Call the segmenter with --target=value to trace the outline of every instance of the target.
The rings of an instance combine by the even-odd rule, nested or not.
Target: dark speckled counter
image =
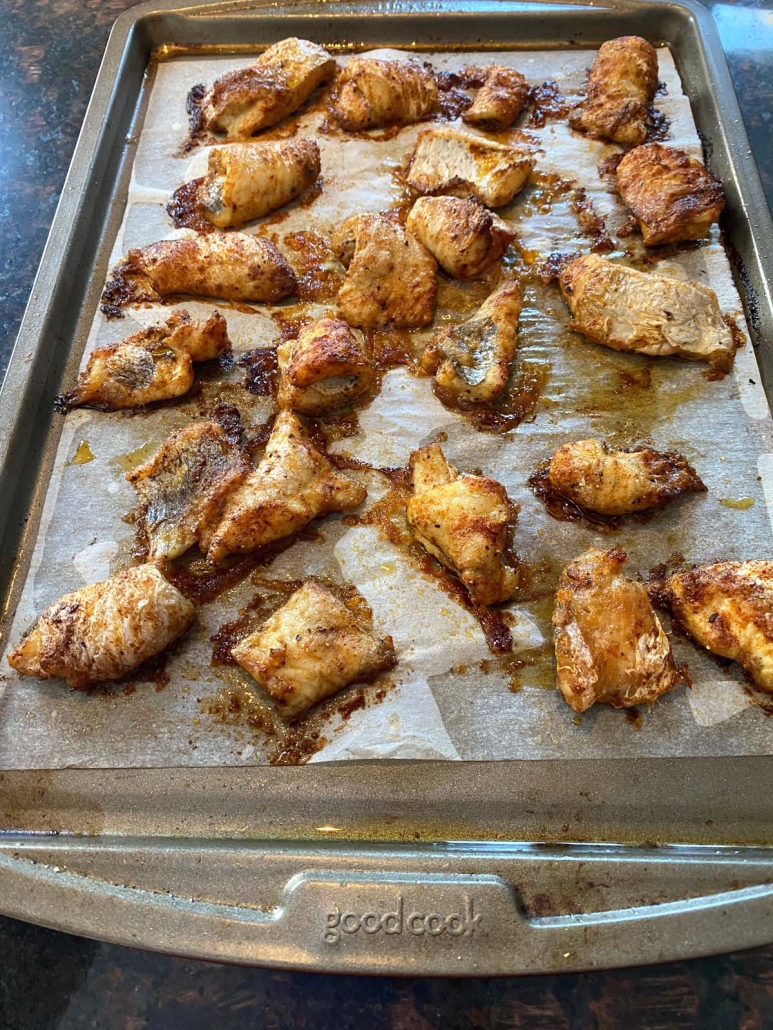
[[[436,1030],[538,1027],[548,1030],[589,1030],[615,1027],[717,1030],[773,1027],[773,948],[629,971],[522,979],[451,981],[335,977],[244,969],[159,956],[75,938],[0,917],[0,1030],[149,1030],[265,1028]],[[5,55],[0,67],[0,310],[0,375],[6,367],[112,22],[131,2],[121,0],[0,0],[0,25]],[[773,0],[712,4],[769,202],[773,202]]]

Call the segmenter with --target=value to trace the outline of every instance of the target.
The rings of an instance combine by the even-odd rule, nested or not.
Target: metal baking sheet
[[[18,836],[3,841],[12,868],[4,867],[7,911],[124,940],[108,913],[131,912],[133,941],[197,953],[327,968],[501,972],[636,961],[760,941],[765,890],[765,853],[751,848],[736,853],[755,886],[743,887],[726,854],[690,849],[680,857],[692,871],[706,858],[711,871],[697,900],[684,906],[674,853],[658,853],[658,860],[630,844],[644,840],[760,845],[769,840],[769,802],[754,791],[767,759],[522,762],[448,764],[397,762],[372,785],[358,762],[340,768],[87,771],[7,772],[2,781],[7,831],[64,829],[96,835],[89,849],[69,844],[56,859],[32,840],[21,851]],[[604,9],[566,5],[450,4],[441,18],[419,5],[387,7],[376,20],[357,4],[316,11],[295,6],[271,15],[241,6],[183,13],[147,6],[118,23],[68,184],[71,191],[54,227],[72,277],[60,277],[54,247],[48,250],[2,399],[8,507],[4,509],[9,608],[18,600],[57,440],[48,406],[64,377],[77,366],[118,226],[109,196],[125,192],[139,118],[147,95],[138,89],[150,50],[157,45],[233,44],[262,45],[292,33],[326,41],[355,39],[362,49],[379,45],[459,45],[479,36],[484,46],[554,47],[557,39],[593,46],[608,37],[634,30],[671,45],[703,136],[711,139],[711,167],[724,181],[730,201],[725,226],[737,250],[746,306],[756,338],[771,322],[763,265],[756,259],[771,230],[716,37],[704,11],[694,5],[624,4]],[[283,894],[277,885],[288,868],[308,868],[308,848],[286,848],[289,865],[254,886],[251,904],[208,882],[204,870],[236,864],[247,870],[255,847],[201,848],[194,840],[214,837],[262,839],[284,835],[309,839],[462,838],[629,842],[625,849],[597,853],[621,889],[593,903],[583,882],[571,906],[561,900],[559,879],[547,879],[553,907],[528,901],[523,931],[485,914],[500,906],[514,916],[529,893],[512,863],[518,847],[502,843],[500,866],[484,844],[438,850],[404,847],[387,870],[382,853],[319,846],[325,874],[308,872]],[[398,893],[408,905],[412,891],[430,903],[460,905],[459,891],[478,897],[491,938],[478,948],[474,933],[461,944],[449,938],[433,952],[410,938],[344,938],[332,946],[313,927],[324,926],[332,904],[370,905],[374,891],[390,906]],[[201,871],[164,886],[163,874],[127,872],[126,894],[95,883],[117,884],[130,855],[150,871],[159,836],[190,836],[190,845],[163,845],[168,851],[194,854]],[[159,931],[165,907],[152,899],[156,889],[200,899]],[[227,933],[218,946],[203,943],[204,924],[222,929],[230,918],[241,929],[243,948]],[[82,199],[88,170],[110,185],[92,205]],[[246,914],[255,898],[271,912],[271,934]],[[647,917],[648,934],[622,937],[619,926]],[[569,910],[588,910],[578,950]],[[638,888],[626,892],[623,860],[637,862]],[[47,870],[60,860],[70,879],[49,882]],[[309,939],[303,937],[290,894],[308,919]],[[72,903],[70,920],[52,899],[63,891]],[[116,834],[141,837],[143,845],[109,844]],[[664,900],[660,910],[629,910],[637,902]],[[153,798],[153,813],[130,799]],[[622,806],[612,788],[627,783]],[[103,847],[106,865],[89,864]],[[760,352],[764,382],[769,356]],[[719,933],[718,911],[729,913]],[[35,898],[22,886],[35,881]],[[572,862],[588,855],[575,847]]]
[[[508,433],[481,433],[435,398],[430,381],[401,366],[386,372],[377,397],[358,413],[357,432],[330,446],[377,468],[406,466],[413,450],[441,436],[448,459],[462,469],[478,468],[503,484],[521,509],[514,542],[535,584],[507,606],[519,672],[492,658],[478,622],[375,527],[332,516],[320,522],[319,539],[299,542],[200,610],[195,628],[171,650],[165,690],[143,681],[96,698],[6,671],[0,682],[0,768],[32,768],[251,764],[300,760],[405,759],[487,760],[769,754],[773,749],[773,726],[737,667],[722,671],[710,655],[675,637],[676,660],[689,663],[693,685],[665,696],[634,728],[623,713],[601,705],[578,718],[555,689],[551,603],[559,568],[591,545],[625,547],[634,576],[680,552],[691,562],[773,554],[773,427],[756,360],[748,342],[738,354],[732,376],[708,382],[701,364],[624,355],[585,343],[568,329],[569,315],[554,286],[540,284],[534,272],[553,253],[588,252],[590,245],[572,208],[576,188],[583,188],[624,258],[664,274],[701,281],[717,292],[723,312],[744,326],[742,307],[716,226],[703,245],[646,255],[636,237],[616,239],[629,214],[598,167],[621,149],[574,134],[561,116],[520,131],[537,158],[531,184],[499,213],[516,229],[521,257],[515,271],[525,284],[515,375],[535,370],[546,379],[531,417]],[[137,413],[76,410],[66,415],[29,571],[9,636],[10,647],[61,594],[106,577],[132,562],[134,531],[123,516],[137,505],[125,471],[145,460],[174,429],[207,415],[220,399],[238,405],[246,426],[261,425],[273,410],[272,399],[247,392],[239,365],[187,400]],[[370,687],[342,694],[287,731],[242,669],[211,665],[211,636],[266,590],[261,581],[298,581],[313,574],[356,585],[372,606],[377,630],[394,638],[399,667]],[[532,494],[526,480],[559,443],[588,436],[679,451],[701,472],[709,492],[678,501],[643,525],[630,521],[612,535],[554,520]],[[221,56],[171,58],[155,66],[123,217],[112,251],[111,266],[132,248],[177,234],[164,207],[176,187],[206,172],[207,146],[185,151],[185,99],[193,83],[210,82],[252,59]],[[423,124],[364,138],[320,128],[329,114],[321,101],[292,122],[299,136],[320,142],[323,188],[312,204],[299,203],[246,229],[273,239],[292,262],[294,233],[314,232],[324,241],[354,212],[385,210],[404,200],[405,190],[395,172],[406,164]],[[223,305],[235,358],[257,347],[274,346],[286,321],[337,313],[330,298],[248,308]],[[579,99],[595,51],[580,48],[497,53],[497,61],[514,66],[534,83],[553,81],[570,104]],[[660,47],[658,109],[667,122],[669,142],[700,158],[703,150],[669,49]],[[130,307],[120,322],[96,312],[84,354],[169,317],[170,306]],[[442,280],[435,326],[467,317],[476,287]],[[491,60],[486,50],[449,53],[414,49],[439,72],[456,72]],[[383,497],[391,483],[375,472],[352,472],[370,491],[363,514]],[[195,300],[174,305],[204,318],[218,303]],[[412,333],[414,352],[437,330]],[[74,456],[86,441],[90,460],[78,465]],[[399,59],[399,50],[367,51]]]

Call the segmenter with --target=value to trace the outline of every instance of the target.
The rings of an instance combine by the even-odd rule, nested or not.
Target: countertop
[[[628,970],[572,975],[462,981],[340,977],[246,969],[161,956],[94,942],[0,918],[0,1030],[38,1030],[205,1028],[283,1027],[344,1030],[364,1026],[397,1030],[540,1027],[549,1030],[607,1028],[773,1028],[773,947],[699,960]],[[132,2],[115,0],[0,0],[0,27],[6,56],[0,67],[0,291],[0,376],[7,364],[112,22]],[[773,193],[773,0],[711,4],[722,37],[750,139],[770,204]]]

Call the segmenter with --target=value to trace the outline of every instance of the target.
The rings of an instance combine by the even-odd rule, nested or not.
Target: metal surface
[[[200,956],[316,969],[438,974],[493,974],[588,968],[686,957],[771,941],[773,867],[770,758],[576,762],[384,763],[375,777],[366,764],[265,769],[77,770],[0,774],[0,909],[8,914],[118,942]],[[215,4],[183,7],[167,1],[142,5],[118,19],[109,44],[0,399],[0,581],[4,614],[14,608],[28,562],[61,423],[51,405],[65,374],[78,364],[118,223],[146,92],[142,83],[151,54],[159,48],[259,48],[291,34],[367,48],[379,45],[522,47],[595,46],[611,36],[634,32],[671,45],[706,146],[711,170],[724,181],[728,202],[724,221],[769,397],[773,381],[770,349],[760,344],[773,333],[770,252],[773,230],[716,32],[708,12],[692,2],[664,3],[629,0],[608,4],[466,2],[444,3]]]

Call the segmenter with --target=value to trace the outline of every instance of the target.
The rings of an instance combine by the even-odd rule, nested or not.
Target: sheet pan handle
[[[512,844],[496,854],[485,846],[357,850],[339,847],[277,846],[231,842],[66,840],[45,844],[28,839],[14,845],[0,840],[0,875],[4,888],[0,908],[9,914],[101,938],[193,957],[330,972],[431,975],[495,975],[570,971],[704,955],[720,940],[722,951],[768,941],[773,920],[773,856],[770,849],[690,849],[659,855],[657,850],[603,849],[575,844],[561,849]],[[668,899],[649,905],[636,898]],[[604,891],[588,892],[589,881]]]

